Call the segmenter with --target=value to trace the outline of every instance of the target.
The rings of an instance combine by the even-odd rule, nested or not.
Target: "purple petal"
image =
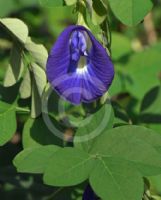
[[[74,104],[79,104],[82,102],[90,102],[95,100],[103,95],[108,89],[112,82],[114,75],[114,70],[113,65],[105,49],[95,38],[89,30],[82,26],[70,26],[64,30],[58,38],[54,45],[48,58],[47,65],[47,76],[49,81],[54,89],[64,98]],[[87,34],[92,43],[90,50],[86,50],[87,46],[83,32]],[[82,57],[86,60],[86,64],[83,65],[83,69],[78,67],[78,63],[81,57]]]
[[[88,185],[85,191],[83,196],[83,200],[98,200],[98,199],[91,188],[90,185]]]

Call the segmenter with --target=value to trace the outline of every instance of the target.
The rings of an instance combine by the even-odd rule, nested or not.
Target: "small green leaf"
[[[27,67],[25,74],[23,78],[23,80],[20,87],[19,91],[20,93],[20,97],[23,99],[29,98],[31,95],[31,80],[30,73]]]
[[[38,146],[53,144],[62,146],[63,141],[62,141],[58,138],[52,133],[49,130],[42,118],[43,117],[40,117],[36,119],[29,118],[25,124],[24,127],[23,132],[23,136],[22,140],[23,144],[23,148],[40,147]]]
[[[95,1],[97,0],[92,0],[91,16],[93,24],[96,25],[100,24],[106,19],[107,13],[107,8],[103,1],[101,0],[99,0]]]
[[[69,6],[73,5],[77,3],[77,0],[65,0],[66,5]]]
[[[78,184],[86,180],[87,179],[92,168],[92,158],[86,153],[80,150],[72,148],[63,148],[65,149],[61,149],[54,154],[51,158],[51,161],[49,162],[44,174],[44,182],[49,185],[60,186],[70,186]]]
[[[59,6],[63,6],[64,4],[64,0],[53,0],[55,1],[51,0],[40,0],[40,2],[41,6],[50,7]]]
[[[125,24],[129,26],[133,26],[136,25],[144,19],[144,18],[152,8],[153,6],[153,4],[151,0],[115,0],[108,0],[110,4],[112,10],[118,19]]]
[[[45,87],[47,83],[46,73],[45,72],[40,66],[35,63],[32,63],[31,68],[32,66],[33,77],[35,81],[38,91],[39,95],[41,96]]]
[[[32,82],[31,97],[31,117],[34,118],[38,117],[41,113],[42,111],[41,107],[42,107],[41,101],[41,97],[39,93],[38,89],[34,76],[32,76]]]
[[[43,45],[34,43],[29,36],[25,45],[25,47],[29,52],[33,58],[36,63],[41,67],[44,69],[46,68],[46,63],[48,55],[48,53],[46,49]]]
[[[1,101],[0,102],[0,146],[4,145],[7,142],[12,138],[16,130],[17,124],[16,119],[15,108],[12,104],[12,106]]]
[[[24,44],[24,42],[25,44],[28,36],[28,28],[25,23],[18,19],[14,18],[2,18],[1,20],[0,18],[0,23],[15,37],[22,43]]]
[[[143,180],[139,173],[135,170],[129,166],[123,163],[123,161],[119,161],[116,159],[103,157],[103,158],[98,159],[95,165],[95,167],[91,174],[90,178],[90,182],[92,187],[97,194],[97,195],[103,199],[116,200],[141,200],[142,198],[144,187]]]
[[[15,84],[16,84],[16,83],[21,77],[24,69],[24,65],[21,54],[22,54],[22,48],[18,46],[15,44],[12,49],[11,52],[10,62],[7,70],[6,73],[4,80],[4,85],[5,87],[9,87]]]
[[[49,162],[51,157],[54,156],[55,152],[59,150],[59,146],[49,145],[48,146],[44,146],[38,147],[28,148],[22,151],[15,157],[13,161],[14,165],[17,169],[18,172],[37,173],[43,173]]]
[[[35,118],[39,116],[41,113],[41,100],[42,94],[46,85],[47,81],[45,71],[39,66],[35,63],[32,63],[31,67],[32,73],[32,95],[31,112],[31,117]]]
[[[141,114],[143,115],[147,114],[148,115],[152,114],[157,116],[161,116],[161,102],[160,104],[161,100],[161,86],[157,86],[157,87],[152,88],[145,96],[142,102],[141,109]],[[155,119],[150,119],[153,120]]]

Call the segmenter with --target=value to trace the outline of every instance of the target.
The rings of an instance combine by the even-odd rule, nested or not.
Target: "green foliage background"
[[[104,169],[100,163],[110,163],[109,167],[113,173],[123,173],[123,175],[128,176],[132,183],[129,187],[128,198],[136,200],[140,198],[141,189],[143,186],[137,171],[127,167],[126,163],[117,161],[119,159],[105,159],[101,154],[104,150],[103,145],[100,149],[99,143],[103,144],[103,141],[110,141],[110,136],[102,136],[97,142],[93,141],[89,144],[75,145],[77,148],[77,153],[71,149],[65,148],[64,152],[55,145],[64,146],[68,146],[51,134],[51,133],[43,122],[41,115],[41,96],[47,83],[45,72],[45,61],[47,57],[47,53],[62,30],[69,25],[77,23],[78,14],[75,7],[76,0],[59,0],[55,1],[35,0],[0,0],[0,117],[0,197],[4,200],[19,199],[34,200],[38,199],[45,200],[81,200],[83,191],[87,184],[86,179],[88,177],[91,163],[95,162],[98,166],[90,177],[90,181],[94,189],[106,199],[102,190],[103,186],[95,184],[98,179],[97,174]],[[124,137],[131,138],[129,142],[129,146],[121,140],[122,135],[125,131],[120,127],[113,131],[121,133],[115,139],[115,143],[122,141],[122,143],[112,152],[114,156],[124,156],[129,159],[128,150],[132,144],[136,155],[140,155],[136,159],[135,165],[143,171],[142,176],[146,177],[145,186],[145,198],[150,199],[161,200],[161,176],[158,176],[156,172],[159,167],[160,157],[153,150],[152,146],[156,148],[160,143],[159,138],[153,136],[148,140],[148,136],[144,132],[144,127],[151,128],[150,136],[154,131],[161,134],[161,87],[160,83],[161,79],[161,0],[153,0],[154,7],[151,12],[152,5],[151,1],[146,2],[143,0],[109,0],[109,5],[107,9],[106,5],[107,1],[99,0],[93,2],[93,7],[89,7],[87,21],[92,31],[100,41],[102,36],[100,31],[99,26],[107,16],[107,11],[108,9],[108,28],[110,27],[110,35],[108,30],[108,40],[112,35],[111,46],[111,54],[115,67],[115,76],[114,81],[109,91],[112,102],[114,112],[110,117],[111,120],[106,129],[123,125],[138,125],[129,130],[132,133],[139,133],[143,135],[138,139],[148,143],[147,147],[143,142],[142,147],[135,148],[136,140],[130,136],[125,135]],[[86,166],[86,170],[80,165],[78,169],[71,174],[63,183],[61,181],[65,175],[59,173],[59,179],[54,183],[54,175],[58,173],[60,158],[68,160],[69,153],[74,158],[65,164],[70,168],[80,161],[75,158],[75,154],[79,155],[82,160],[90,159]],[[54,101],[58,98],[54,91],[49,102],[52,112],[51,118],[56,126],[60,126],[55,119],[62,120],[63,116],[59,116]],[[88,108],[84,105],[79,107],[75,110],[66,102],[66,107],[70,118],[75,118],[75,116],[84,117],[84,113]],[[95,129],[102,113],[97,113],[96,116],[89,126],[77,130],[78,136],[87,130]],[[49,185],[56,185],[61,187],[55,187],[44,185],[40,173],[44,172],[45,164],[50,158],[50,155],[56,155],[49,164],[44,176],[44,181]],[[5,17],[14,18],[18,18],[24,22],[16,21],[11,25],[9,21],[5,21]],[[100,160],[95,160],[89,156],[96,154],[97,150],[100,154]],[[121,200],[124,198],[119,192],[118,188],[112,187],[111,190],[117,192]],[[6,29],[7,25],[12,33],[12,38]],[[61,130],[65,133],[67,127],[61,126]],[[19,172],[31,172],[27,174],[17,172],[14,166],[16,166]],[[137,191],[132,190],[136,185],[140,186]],[[111,200],[117,200],[118,196],[111,196]],[[106,148],[110,148],[111,143],[105,143]],[[143,20],[144,16],[150,11],[150,15]],[[64,187],[67,185],[73,185],[78,182],[77,186]],[[13,66],[18,66],[14,71],[15,73],[13,77]],[[105,42],[104,46],[109,47],[110,43]],[[144,148],[144,156],[139,152]],[[117,164],[122,171],[121,172],[115,167]],[[11,160],[18,154],[14,161],[14,165]],[[106,180],[102,180],[102,185],[106,184]],[[24,162],[27,156],[29,162]],[[29,151],[32,146],[33,154]],[[63,173],[67,168],[62,168]],[[104,30],[106,24],[102,24]],[[43,160],[39,159],[43,154]],[[150,169],[150,163],[154,165]],[[70,178],[74,173],[74,179]],[[149,155],[151,162],[147,159]],[[76,176],[79,170],[79,177]],[[32,38],[27,38],[28,34]],[[42,145],[47,145],[43,149]],[[125,152],[120,151],[125,148]],[[141,160],[142,164],[138,164]],[[86,181],[81,184],[81,181]]]

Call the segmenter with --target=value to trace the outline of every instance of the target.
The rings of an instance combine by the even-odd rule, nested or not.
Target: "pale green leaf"
[[[106,19],[107,13],[107,8],[103,1],[101,0],[93,0],[92,2],[91,15],[92,21],[94,25],[96,25],[100,24]]]
[[[4,85],[5,87],[9,87],[13,85],[21,78],[24,68],[24,64],[22,58],[22,48],[18,46],[15,44],[14,43],[13,49],[11,51],[10,62],[7,69],[4,80]]]
[[[1,18],[0,21],[1,24],[15,37],[21,42],[24,44],[26,42],[28,35],[28,28],[25,23],[20,20],[16,18]]]
[[[17,124],[16,119],[15,108],[12,104],[12,106],[1,101],[0,102],[0,146],[4,145],[7,142],[11,139],[16,131]]]
[[[46,73],[45,72],[40,66],[35,63],[32,63],[31,67],[32,66],[33,77],[35,81],[38,91],[39,95],[41,96],[45,87],[47,83]]]
[[[31,111],[31,117],[35,118],[39,116],[41,113],[41,100],[42,94],[46,85],[47,82],[46,75],[45,71],[39,66],[35,63],[32,63],[31,67],[32,73],[32,94]]]
[[[123,23],[129,26],[133,26],[136,25],[144,19],[144,18],[152,8],[153,6],[153,4],[151,0],[115,0],[108,0],[110,4],[112,10],[118,19]]]
[[[70,186],[78,184],[86,180],[87,179],[92,168],[92,164],[93,162],[91,157],[86,153],[80,150],[72,148],[65,148],[58,151],[51,157],[51,161],[49,162],[44,174],[44,182],[49,185],[60,186]]]
[[[65,0],[66,5],[69,6],[70,6],[77,3],[77,0]]]
[[[29,98],[31,95],[31,80],[30,73],[27,67],[25,74],[23,78],[23,80],[20,87],[19,92],[20,92],[20,96],[22,99]]]
[[[44,69],[46,68],[46,64],[48,55],[48,53],[45,47],[41,44],[37,44],[32,41],[30,37],[28,37],[27,42],[26,41],[25,47],[29,52],[33,58],[36,63]]]
[[[22,151],[15,157],[13,161],[14,165],[17,169],[18,172],[37,173],[43,173],[49,162],[51,157],[55,155],[53,154],[60,149],[59,148],[58,146],[51,145],[47,145],[49,146],[45,146],[28,148]]]

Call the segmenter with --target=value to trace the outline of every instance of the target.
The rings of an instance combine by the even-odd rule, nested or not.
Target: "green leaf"
[[[151,190],[155,192],[155,194],[161,194],[161,180],[160,182],[161,178],[161,175],[157,175],[159,176],[154,176],[148,177],[149,183],[150,181]]]
[[[92,168],[92,158],[86,153],[80,150],[72,148],[63,148],[65,149],[61,149],[54,154],[55,155],[51,157],[51,161],[49,162],[44,174],[44,182],[49,185],[60,186],[70,186],[78,184],[86,180],[87,179]]]
[[[153,130],[147,129],[143,127],[138,126],[126,125],[128,126],[124,126],[108,130],[97,139],[91,149],[91,154],[95,153],[106,157],[112,157],[120,159],[127,162],[127,164],[132,166],[136,169],[140,171],[144,176],[159,174],[161,169],[161,158],[158,152],[156,151],[155,147],[160,146],[161,146],[161,139],[160,135],[154,132]]]
[[[31,117],[35,118],[39,116],[41,113],[41,100],[42,94],[46,85],[47,81],[45,71],[39,66],[35,63],[32,63],[31,67],[32,73],[32,95],[31,112]]]
[[[23,99],[29,98],[31,95],[31,79],[29,70],[27,67],[25,74],[23,78],[23,80],[20,87],[19,91],[20,93],[20,97]]]
[[[39,147],[43,145],[55,144],[58,145],[62,146],[63,141],[62,141],[58,138],[52,133],[49,130],[42,118],[43,117],[40,117],[36,119],[29,118],[25,124],[24,127],[23,132],[23,136],[22,140],[23,144],[23,148]]]
[[[33,58],[36,63],[41,67],[44,69],[46,68],[46,63],[48,55],[48,53],[46,49],[43,45],[34,43],[29,36],[25,45],[25,47],[29,52]]]
[[[1,20],[0,18],[0,23],[15,37],[22,43],[24,44],[26,42],[28,35],[28,28],[25,23],[18,19],[14,18],[2,18]]]
[[[118,19],[123,23],[129,26],[133,26],[139,24],[137,23],[141,22],[151,9],[152,9],[153,5],[151,0],[115,0],[108,0],[110,4],[112,10]]]
[[[95,165],[96,165],[90,176],[90,181],[91,185],[94,190],[98,195],[100,197],[103,199],[116,200],[140,200],[142,199],[143,189],[144,187],[143,180],[138,172],[129,166],[125,164],[121,161],[119,162],[118,160],[111,158],[104,158],[106,157],[98,159],[98,160]]]
[[[8,142],[13,136],[16,131],[17,124],[16,119],[15,108],[12,104],[12,106],[1,101],[0,102],[0,146],[1,146]]]
[[[38,147],[28,148],[22,151],[17,155],[16,156],[13,161],[15,167],[16,167],[18,172],[36,173],[43,173],[48,164],[49,161],[52,156],[54,156],[55,152],[59,150],[59,146],[49,145],[47,146]]]
[[[35,63],[32,63],[31,68],[32,66],[33,77],[35,81],[38,91],[39,95],[42,96],[43,91],[47,83],[46,73],[45,72],[40,66]]]
[[[140,200],[143,194],[144,188],[142,177],[152,175],[161,174],[161,158],[159,152],[157,152],[156,147],[161,147],[161,136],[152,131],[152,130],[137,126],[124,126],[105,131],[105,133],[99,136],[88,153],[85,153],[84,151],[77,148],[65,148],[60,150],[55,153],[47,167],[44,174],[44,180],[46,184],[58,186],[68,186],[77,184],[89,178],[91,186],[92,186],[96,194],[103,199],[128,200],[130,199],[135,200]]]
[[[161,86],[157,86],[159,87],[155,87],[150,90],[145,96],[142,102],[141,109],[141,113],[142,115],[147,114],[152,114],[156,115],[161,116],[161,103],[160,105],[161,99]]]
[[[31,97],[31,117],[34,118],[38,117],[41,113],[42,111],[41,107],[42,107],[41,101],[41,97],[39,93],[38,89],[34,76],[32,76],[32,82]]]
[[[81,122],[77,131],[76,130],[76,135],[74,139],[74,142],[75,146],[80,148],[83,149],[88,152],[93,145],[93,144],[97,139],[102,132],[113,127],[114,115],[112,107],[110,103],[102,106],[97,112],[92,114]]]
[[[112,44],[111,48],[112,54],[112,58],[115,60],[117,60],[126,55],[132,51],[132,48],[130,40],[122,34],[121,34],[114,32],[112,34]]]
[[[67,6],[69,6],[73,5],[77,3],[77,0],[64,0]]]
[[[151,88],[155,86],[160,84],[159,78],[160,68],[161,59],[160,52],[157,51],[152,49],[148,49],[142,52],[138,53],[137,53],[130,57],[129,62],[126,64],[124,69],[126,74],[126,87],[130,94],[139,99],[142,99],[144,96],[149,90]],[[146,71],[146,76],[145,74]]]
[[[93,24],[96,25],[100,24],[106,19],[107,13],[107,8],[103,1],[101,0],[99,0],[95,1],[97,0],[92,0],[91,16]]]
[[[24,64],[22,58],[22,48],[15,44],[14,43],[13,50],[12,48],[11,53],[10,62],[7,70],[6,73],[4,80],[4,85],[5,87],[9,87],[15,84],[16,84],[17,81],[21,78],[24,68]]]
[[[48,7],[59,6],[63,6],[64,4],[64,0],[53,0],[55,1],[51,0],[40,0],[41,7],[42,6]]]

